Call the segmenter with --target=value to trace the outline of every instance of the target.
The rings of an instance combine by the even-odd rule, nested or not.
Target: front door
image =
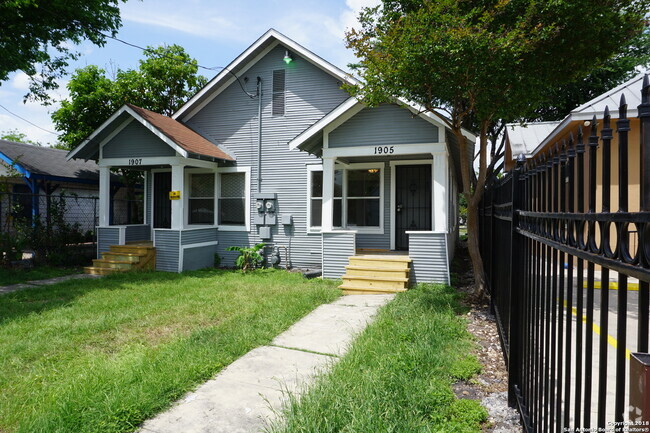
[[[171,202],[169,198],[169,193],[171,190],[171,172],[155,172],[153,178],[153,228],[171,228]]]
[[[405,231],[430,231],[432,227],[432,213],[431,164],[423,165],[396,165],[395,194],[395,246],[396,250],[408,250],[408,236]]]

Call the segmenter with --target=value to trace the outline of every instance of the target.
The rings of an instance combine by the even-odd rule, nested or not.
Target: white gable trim
[[[137,113],[137,112],[126,105],[124,105],[119,109],[87,138],[86,138],[84,143],[80,145],[67,155],[67,160],[74,158],[77,153],[91,143],[94,138],[105,129],[109,127],[122,113],[126,112],[148,129],[164,142],[174,149],[177,153],[186,158],[188,157],[188,152],[174,142],[153,125]],[[127,125],[123,124],[118,125],[118,130]],[[105,144],[105,140],[100,144],[100,148]],[[111,134],[112,139],[115,134]]]
[[[306,59],[319,68],[340,80],[352,84],[360,84],[356,79],[342,70],[318,56],[306,48],[280,33],[274,29],[270,29],[218,74],[200,91],[179,109],[172,117],[175,119],[182,117],[186,119],[194,115],[199,108],[196,105],[201,98],[214,91],[214,95],[209,96],[210,101],[214,97],[235,80],[231,71],[238,68],[243,65],[243,68],[237,73],[242,74],[253,65],[259,61],[270,49],[274,48],[279,44],[286,46],[290,51]],[[248,58],[270,39],[277,40],[269,48],[265,49],[263,53],[257,56],[253,59],[246,62]],[[225,77],[230,77],[230,79],[224,82]]]
[[[366,107],[366,106],[355,97],[351,97],[293,139],[289,143],[289,147],[292,151],[322,131],[327,134],[346,122]],[[398,98],[393,99],[396,104],[402,106],[399,108],[405,108],[422,119],[439,128],[439,132],[443,135],[446,127],[444,123],[437,114],[428,112],[423,112],[415,105]],[[463,135],[473,142],[476,141],[477,136],[462,128]]]

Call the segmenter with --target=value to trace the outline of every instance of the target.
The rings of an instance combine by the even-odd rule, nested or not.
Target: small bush
[[[235,251],[239,252],[239,256],[235,259],[235,266],[245,272],[255,269],[263,263],[264,257],[259,252],[264,248],[265,244],[263,243],[259,243],[252,247],[246,247],[232,246],[227,248],[227,251]]]

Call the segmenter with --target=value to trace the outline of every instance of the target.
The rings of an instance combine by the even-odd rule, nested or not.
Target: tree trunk
[[[467,219],[468,251],[472,262],[474,279],[475,283],[474,288],[473,295],[480,298],[487,296],[486,285],[486,281],[483,262],[480,250],[479,239],[479,214],[478,203],[474,200],[469,200],[467,209],[468,215]]]

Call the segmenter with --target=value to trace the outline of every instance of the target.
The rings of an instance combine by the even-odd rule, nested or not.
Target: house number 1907
[[[394,146],[375,146],[374,149],[374,154],[393,154],[394,152]]]
[[[129,165],[141,165],[142,163],[142,158],[130,158],[128,161]]]

